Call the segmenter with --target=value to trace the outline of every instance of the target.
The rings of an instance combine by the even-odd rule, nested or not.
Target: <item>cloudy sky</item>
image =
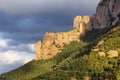
[[[50,32],[67,31],[71,29],[72,29],[73,18],[78,15],[91,15],[96,12],[95,11],[96,5],[98,4],[99,0],[0,0],[0,74],[13,69],[17,67],[26,63],[34,58],[35,54],[34,47],[34,43],[42,38],[45,33],[46,32]]]

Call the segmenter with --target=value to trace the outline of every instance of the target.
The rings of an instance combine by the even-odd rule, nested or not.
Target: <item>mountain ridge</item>
[[[48,59],[44,58],[40,58],[41,56],[41,52],[38,50],[38,59],[32,61],[16,69],[9,72],[5,73],[0,76],[0,80],[120,80],[120,32],[120,25],[119,27],[120,21],[120,15],[119,17],[120,9],[120,1],[118,0],[100,0],[100,2],[97,7],[96,12],[97,13],[90,17],[90,24],[92,28],[89,29],[84,31],[85,28],[82,24],[83,29],[82,29],[84,34],[77,36],[77,39],[74,40],[69,42],[69,44],[63,45],[61,51],[51,58]],[[45,44],[47,40],[48,41],[49,41],[51,46],[52,39],[53,40],[55,40],[49,36],[54,35],[58,34],[56,33],[46,33],[45,38]],[[73,24],[75,25],[73,29],[77,28],[76,27],[81,29],[80,27],[80,23],[83,18],[79,16],[78,15],[77,21]],[[80,40],[78,42],[77,40],[80,36]],[[37,47],[38,48],[39,48],[40,43]]]
[[[74,19],[73,26],[73,30],[66,32],[61,32],[53,33],[47,32],[44,36],[43,40],[42,41],[38,41],[35,45],[36,55],[35,60],[43,60],[50,59],[55,56],[57,55],[57,53],[61,52],[62,47],[66,44],[68,44],[73,41],[79,41],[83,35],[84,36],[88,31],[92,31],[93,29],[98,30],[100,30],[105,28],[107,28],[105,29],[110,28],[119,24],[120,24],[120,19],[119,14],[120,16],[120,10],[119,5],[120,7],[120,1],[118,0],[105,0],[107,1],[103,0],[100,0],[100,1],[96,9],[96,14],[94,14],[94,15],[90,17],[91,16],[76,16]]]

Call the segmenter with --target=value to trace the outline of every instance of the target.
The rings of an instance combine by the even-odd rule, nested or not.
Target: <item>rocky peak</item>
[[[120,0],[100,0],[100,1],[96,9],[96,14],[94,14],[91,18],[91,20],[93,28],[98,29],[102,29],[106,27],[116,26],[116,25],[120,24]]]
[[[85,32],[89,30],[91,30],[91,21],[89,16],[76,16],[74,19],[73,28],[79,30],[79,32],[81,35],[85,35]]]
[[[70,31],[66,32],[59,32],[55,33],[47,32],[44,37],[42,41],[38,41],[35,45],[36,55],[35,60],[42,60],[40,59],[44,60],[49,59],[55,56],[56,54],[57,56],[57,53],[61,52],[62,47],[66,44],[68,44],[73,41],[80,41],[80,36],[86,35],[85,34],[85,32],[89,30],[91,30],[91,24],[90,17],[88,16],[82,16],[84,17],[80,16],[78,16],[74,18],[73,27],[74,28]]]
[[[109,27],[115,26],[119,24],[120,24],[120,0],[100,0],[100,1],[97,7],[96,12],[93,16],[89,17],[90,16],[76,16],[74,19],[73,25],[73,29],[71,31],[65,32],[51,33],[47,32],[44,37],[43,40],[44,41],[40,41],[35,44],[36,56],[35,60],[36,60],[45,59],[43,60],[49,59],[55,56],[56,54],[57,56],[57,53],[61,52],[62,47],[66,44],[68,44],[73,41],[78,41],[80,40],[80,36],[86,35],[85,34],[86,32],[93,29],[101,29]]]

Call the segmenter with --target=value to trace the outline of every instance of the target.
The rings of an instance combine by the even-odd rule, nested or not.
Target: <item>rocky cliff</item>
[[[51,33],[47,32],[45,35],[43,40],[41,41],[39,41],[35,44],[36,56],[35,60],[45,59],[44,60],[52,58],[54,56],[61,51],[62,47],[66,44],[68,44],[73,41],[78,41],[80,40],[80,36],[81,36],[85,35],[86,31],[89,31],[93,29],[102,29],[106,28],[110,27],[109,28],[117,25],[120,24],[120,0],[100,0],[100,1],[96,9],[96,13],[92,16],[91,17],[87,16],[78,16],[74,18],[73,26],[73,30],[66,32]]]
[[[68,44],[73,41],[78,41],[80,40],[80,36],[86,35],[85,34],[85,32],[91,30],[91,24],[90,17],[88,16],[78,16],[74,18],[73,26],[73,30],[66,32],[51,33],[49,32],[46,33],[42,41],[38,41],[35,45],[36,55],[35,60],[42,60],[40,59],[44,60],[49,59],[53,57],[58,53],[61,52],[62,47],[66,44]]]
[[[115,26],[119,24],[120,24],[120,0],[100,0],[100,1],[96,9],[96,14],[94,14],[91,18],[92,27],[95,29],[102,29],[106,27],[110,27]]]

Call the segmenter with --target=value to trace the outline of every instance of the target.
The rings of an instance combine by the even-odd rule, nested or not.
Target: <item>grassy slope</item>
[[[120,27],[116,27],[105,34],[98,39],[96,39],[93,41],[88,43],[84,42],[73,42],[70,44],[65,46],[62,52],[52,59],[47,61],[32,61],[21,67],[10,72],[3,74],[4,76],[5,77],[0,79],[1,80],[44,80],[42,79],[49,80],[57,80],[55,79],[62,80],[69,80],[70,78],[75,76],[76,78],[80,79],[84,76],[88,76],[92,79],[94,80],[99,79],[103,80],[106,78],[113,79],[111,80],[119,79],[120,77],[120,73],[119,68],[120,70],[119,63],[120,59],[119,57],[115,59],[110,59],[106,57],[102,57],[96,56],[97,52],[91,51],[92,48],[99,48],[99,51],[103,51],[106,52],[112,49],[117,49],[117,51],[120,47],[120,31],[118,28]],[[93,46],[94,44],[92,43],[95,43],[100,40],[104,40],[105,42],[105,43],[99,46]],[[89,39],[88,38],[86,39],[90,41]],[[89,37],[91,36],[90,34]],[[90,53],[92,54],[89,54]]]
[[[50,80],[70,80],[71,77],[76,77],[78,80],[84,78],[82,77],[86,76],[93,80],[103,80],[107,79],[114,80],[120,80],[120,55],[118,58],[114,58],[110,59],[106,57],[100,57],[96,54],[100,51],[108,52],[110,50],[118,50],[120,54],[120,51],[117,49],[120,49],[120,27],[114,27],[116,28],[112,29],[105,34],[100,37],[94,41],[78,50],[78,53],[77,50],[76,49],[77,54],[73,55],[75,56],[70,56],[64,60],[62,61],[53,68],[54,72],[48,73],[41,76],[41,75],[33,79],[34,80],[43,80],[41,79]],[[97,46],[97,44],[95,46],[95,43],[98,43],[100,40],[104,40],[104,43],[101,45]],[[92,51],[93,48],[99,48],[99,51],[95,52],[96,51]]]

